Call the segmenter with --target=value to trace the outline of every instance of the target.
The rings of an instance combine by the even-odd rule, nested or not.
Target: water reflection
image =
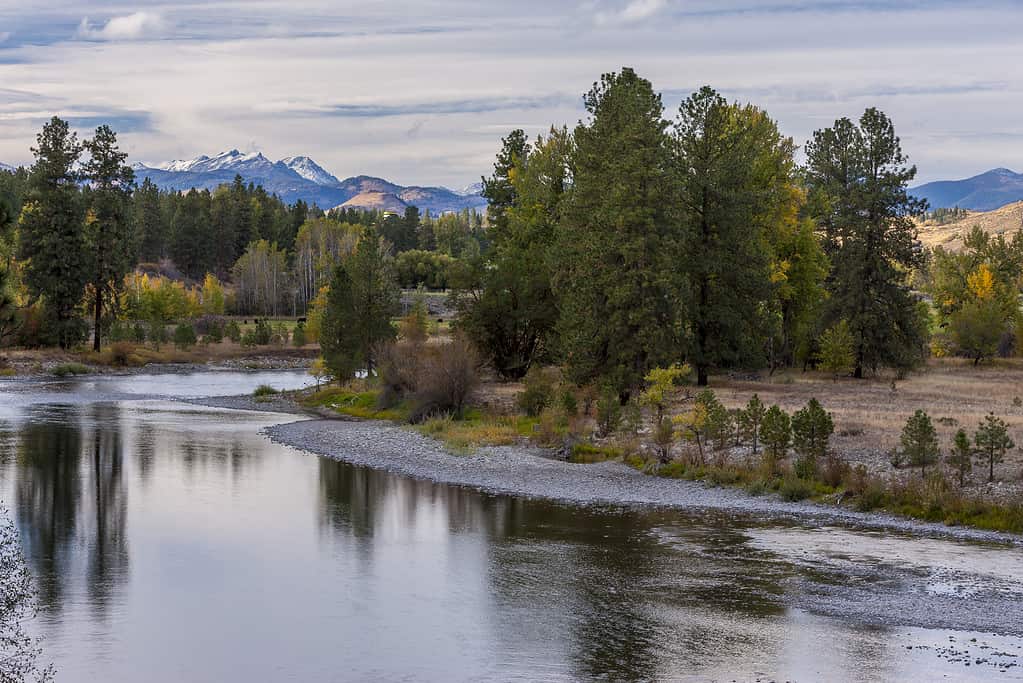
[[[689,514],[657,510],[583,509],[427,483],[305,455],[265,440],[258,430],[284,418],[158,402],[90,401],[78,395],[74,401],[5,408],[13,422],[0,425],[2,497],[10,496],[39,585],[61,680],[147,681],[296,680],[569,680],[736,679],[876,680],[962,678],[963,666],[951,670],[933,654],[948,633],[862,626],[856,615],[883,616],[890,603],[928,615],[936,604],[962,621],[1001,608],[1008,634],[1023,603],[1018,559],[974,546],[936,540],[900,544],[851,530],[812,530],[769,522],[758,523],[726,512]],[[971,588],[968,600],[927,591],[938,581]],[[977,642],[1022,654],[1020,638],[989,642],[982,633]],[[806,597],[830,597],[842,610],[831,612]],[[999,589],[989,602],[971,576]],[[858,612],[857,602],[874,604],[876,613]],[[994,671],[973,666],[978,679]],[[979,599],[982,609],[964,610]]]

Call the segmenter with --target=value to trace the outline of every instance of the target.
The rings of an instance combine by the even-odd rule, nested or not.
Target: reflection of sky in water
[[[895,540],[838,529],[754,528],[722,511],[712,516],[637,510],[597,511],[479,493],[376,472],[298,453],[259,436],[261,427],[294,417],[213,409],[142,397],[169,390],[171,381],[158,376],[68,382],[60,395],[50,386],[0,395],[11,416],[1,435],[0,496],[12,508],[40,586],[42,631],[62,681],[389,680],[707,680],[792,679],[805,680],[982,680],[996,670],[993,665],[967,667],[938,650],[954,641],[978,658],[997,650],[1018,653],[1021,640],[923,629],[865,628],[852,620],[822,616],[792,606],[786,580],[806,564],[831,563],[840,578],[889,561],[920,568],[921,573],[974,571],[1006,584],[1019,566],[1000,549],[920,539]],[[221,393],[249,393],[259,382],[284,387],[288,373],[219,373],[215,377],[171,376],[189,396],[214,382]],[[115,393],[140,399],[96,402]]]
[[[923,578],[926,590],[939,594],[970,595],[982,590],[1023,595],[1023,552],[1018,548],[963,542],[953,540],[896,535],[890,532],[853,531],[836,528],[806,529],[765,528],[749,530],[751,547],[781,556],[788,561],[811,567],[847,568],[853,565],[914,571]]]

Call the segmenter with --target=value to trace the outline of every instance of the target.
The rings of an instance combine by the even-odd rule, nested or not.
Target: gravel
[[[652,477],[616,461],[597,464],[574,464],[551,458],[541,449],[519,446],[484,447],[469,455],[451,454],[441,443],[406,428],[379,421],[351,421],[334,419],[301,421],[269,427],[265,432],[273,441],[305,451],[357,465],[380,469],[415,478],[468,487],[489,493],[546,499],[580,505],[647,506],[693,510],[726,510],[754,517],[786,518],[823,524],[837,523],[850,526],[1007,543],[1023,546],[1023,538],[1013,535],[917,522],[882,514],[857,512],[815,503],[790,503],[771,495],[755,497],[737,488],[714,488],[703,483]]]

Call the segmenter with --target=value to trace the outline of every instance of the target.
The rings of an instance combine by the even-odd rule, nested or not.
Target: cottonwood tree
[[[96,129],[94,137],[83,144],[90,157],[82,166],[83,177],[89,181],[88,208],[86,223],[86,236],[89,247],[90,273],[94,330],[93,350],[99,351],[101,347],[102,315],[105,307],[116,294],[125,276],[134,264],[132,259],[135,255],[131,195],[134,184],[134,172],[125,162],[127,155],[118,148],[116,133],[105,125]]]
[[[82,146],[66,121],[54,116],[43,128],[32,151],[36,159],[30,171],[28,192],[20,221],[19,256],[23,263],[24,281],[32,295],[42,297],[51,320],[49,324],[56,341],[62,348],[68,348],[84,339],[86,327],[77,310],[89,272],[88,252],[84,224],[84,209],[77,183],[79,178],[75,169],[82,151]]]
[[[490,252],[482,259],[476,272],[456,291],[455,304],[459,312],[458,325],[488,359],[501,377],[514,380],[525,376],[535,361],[549,355],[558,319],[558,304],[552,288],[550,259],[554,251],[555,230],[560,220],[568,175],[568,161],[572,143],[567,131],[552,129],[548,138],[539,137],[532,146],[518,147],[520,140],[514,134],[508,138],[495,166],[495,175],[486,185],[503,203],[498,207],[491,206],[492,215],[498,222],[493,232]],[[513,159],[516,165],[508,166],[508,159]]]
[[[674,169],[682,206],[682,230],[676,241],[676,267],[683,277],[678,289],[688,293],[685,317],[688,334],[688,360],[696,369],[698,386],[707,386],[709,368],[763,357],[763,348],[749,341],[763,338],[762,304],[771,297],[770,256],[767,247],[767,231],[784,213],[795,214],[797,195],[790,191],[795,168],[793,140],[782,136],[775,123],[764,112],[751,105],[730,104],[710,87],[704,87],[682,103],[673,133]]]
[[[865,371],[884,366],[906,368],[919,362],[924,334],[916,299],[907,284],[908,273],[921,264],[923,251],[916,237],[914,218],[926,211],[927,203],[908,194],[908,185],[916,175],[916,167],[908,166],[892,122],[880,111],[870,107],[856,124],[845,117],[836,121],[832,128],[816,131],[807,146],[806,180],[810,190],[810,211],[822,230],[824,248],[833,266],[827,282],[830,297],[827,304],[827,318],[832,321],[847,320],[854,339],[854,377],[862,378]]]
[[[610,385],[625,403],[649,369],[678,360],[680,331],[677,323],[680,295],[666,275],[677,267],[671,261],[677,201],[673,195],[672,167],[661,98],[647,81],[627,67],[620,72],[605,74],[583,98],[590,119],[576,126],[571,164],[572,186],[558,225],[553,269],[554,289],[560,303],[559,340],[569,378],[580,384],[598,383]]]
[[[981,423],[974,436],[974,441],[976,448],[976,453],[982,461],[988,465],[989,473],[988,482],[994,481],[994,466],[1004,460],[1005,451],[1016,446],[1008,434],[1006,422],[990,412]]]

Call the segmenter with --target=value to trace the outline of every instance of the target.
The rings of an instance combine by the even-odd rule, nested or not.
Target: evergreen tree
[[[559,222],[553,260],[554,290],[560,301],[559,338],[569,377],[578,383],[610,384],[624,403],[651,368],[669,364],[678,358],[679,327],[677,321],[680,297],[668,281],[670,244],[673,232],[671,166],[661,99],[648,82],[626,67],[619,73],[605,74],[583,99],[591,119],[575,128],[571,167],[572,187]]]
[[[966,479],[972,470],[972,462],[975,451],[965,430],[960,428],[954,436],[952,450],[948,458],[949,465],[956,471],[960,488],[964,487],[966,483]]]
[[[66,121],[53,116],[37,137],[37,146],[32,149],[36,159],[30,174],[28,197],[22,213],[19,252],[24,264],[24,281],[33,295],[42,296],[51,319],[51,332],[61,348],[68,348],[84,339],[85,325],[76,309],[81,301],[89,267],[84,224],[84,214],[75,168],[83,148]]]
[[[160,191],[147,176],[135,191],[133,197],[136,240],[136,259],[147,262],[156,262],[167,255],[169,224],[162,209]]]
[[[331,283],[319,338],[325,361],[339,382],[350,381],[358,370],[363,369],[372,375],[376,365],[376,352],[380,344],[395,339],[396,331],[390,320],[400,312],[400,294],[390,256],[383,249],[378,238],[367,232],[361,238],[355,252],[336,269]]]
[[[829,328],[821,335],[818,355],[819,367],[822,371],[836,375],[847,375],[853,371],[855,366],[855,342],[846,320],[840,320]]]
[[[5,261],[0,261],[0,343],[11,332],[16,316],[16,303],[11,288],[9,267]],[[0,245],[6,242],[15,223],[15,215],[12,201],[0,192]]]
[[[755,341],[764,337],[758,327],[763,302],[769,298],[771,289],[766,230],[796,195],[786,191],[791,185],[794,168],[792,140],[783,137],[772,120],[753,106],[730,105],[710,87],[704,87],[681,104],[674,137],[677,169],[684,218],[678,258],[684,281],[680,289],[688,292],[689,359],[697,371],[697,385],[706,386],[710,367],[752,360],[763,353]]]
[[[134,236],[131,207],[131,193],[134,182],[134,172],[125,162],[127,155],[118,148],[116,135],[108,126],[100,126],[92,139],[85,142],[84,147],[91,157],[83,165],[83,174],[90,182],[87,234],[90,251],[90,277],[92,288],[94,323],[94,350],[99,351],[101,347],[102,314],[108,299],[115,296],[125,276],[133,265],[134,248]]]
[[[769,463],[772,471],[775,463],[785,457],[791,442],[791,421],[789,415],[776,405],[772,405],[764,414],[763,423],[761,427],[761,438],[765,447],[765,451],[770,457]]]
[[[908,166],[892,122],[881,112],[872,108],[863,113],[858,125],[843,117],[832,128],[817,131],[807,147],[808,165],[807,174],[812,212],[824,234],[824,244],[833,267],[829,280],[828,320],[847,320],[855,342],[855,378],[862,378],[865,370],[886,366],[906,368],[920,361],[923,331],[915,298],[907,285],[907,274],[921,263],[922,254],[913,219],[925,211],[927,202],[911,197],[906,186],[916,175],[916,167]]]
[[[198,279],[211,269],[214,251],[214,240],[210,227],[210,195],[208,191],[199,191],[193,189],[183,196],[178,204],[171,223],[172,240],[170,253],[173,260],[184,273],[190,277]]]
[[[757,454],[760,438],[760,434],[762,426],[767,410],[765,406],[757,394],[754,394],[748,402],[746,408],[740,412],[738,422],[740,431],[743,435],[750,443],[754,454]]]
[[[516,190],[512,181],[512,170],[521,165],[527,153],[528,138],[520,128],[512,131],[507,137],[502,139],[502,148],[498,154],[494,167],[494,174],[489,178],[482,178],[482,196],[488,200],[488,214],[493,234],[499,236],[505,232],[507,227],[506,211],[516,203]]]
[[[796,412],[792,418],[792,437],[793,447],[800,456],[800,463],[797,463],[797,471],[802,478],[810,478],[816,471],[817,462],[827,453],[828,444],[834,429],[833,420],[830,413],[826,412],[815,398],[812,398],[805,407]]]
[[[925,411],[918,409],[908,420],[901,433],[902,456],[910,466],[921,467],[921,477],[924,477],[927,465],[937,462],[940,454],[937,437],[932,421]]]
[[[1004,420],[996,417],[993,413],[989,413],[979,427],[974,436],[977,456],[988,465],[989,473],[988,482],[992,482],[994,478],[994,466],[1004,460],[1005,452],[1015,446],[1007,431],[1007,425]]]

